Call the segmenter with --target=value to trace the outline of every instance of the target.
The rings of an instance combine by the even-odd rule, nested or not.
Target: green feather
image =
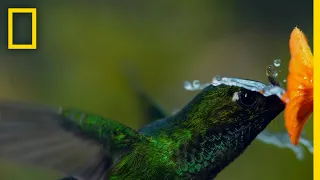
[[[0,158],[6,158],[53,169],[88,180],[105,179],[117,180],[130,179],[150,180],[155,179],[211,179],[235,159],[249,146],[252,141],[284,108],[284,104],[275,96],[266,97],[257,92],[250,91],[240,87],[223,85],[217,86],[211,85],[204,89],[178,113],[153,122],[137,131],[115,121],[93,114],[73,109],[59,111],[43,111],[17,108],[17,106],[9,106],[5,103],[0,105],[1,118],[0,125]],[[155,113],[162,117],[161,113]]]
[[[171,179],[209,179],[214,177],[226,166],[239,156],[257,135],[266,127],[268,123],[280,113],[285,108],[282,103],[276,96],[266,97],[256,92],[249,92],[256,97],[256,103],[251,106],[245,106],[241,102],[232,100],[235,93],[248,92],[244,88],[221,85],[217,87],[210,86],[202,91],[185,107],[178,113],[172,116],[154,122],[139,130],[141,132],[152,137],[158,146],[151,144],[144,146],[149,150],[139,149],[139,153],[135,152],[125,156],[125,160],[121,160],[120,164],[115,166],[111,171],[111,177],[118,179],[128,179],[136,177],[143,179],[163,179],[164,174]],[[127,167],[132,161],[142,161],[146,166],[141,166],[131,169]],[[146,174],[140,173],[148,171],[156,167],[159,171]],[[157,149],[161,149],[160,153],[144,153],[157,151]],[[142,160],[136,160],[138,155]]]

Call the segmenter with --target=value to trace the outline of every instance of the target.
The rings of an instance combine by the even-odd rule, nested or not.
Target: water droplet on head
[[[269,74],[273,72],[274,68],[272,65],[268,65],[266,69],[266,72],[267,76],[271,75]]]
[[[200,87],[200,83],[199,80],[194,80],[193,83],[193,87],[194,89],[198,89]]]
[[[278,86],[282,86],[282,82],[277,81],[277,79],[279,75],[280,73],[281,75],[281,71],[280,67],[281,65],[281,61],[280,59],[277,59],[273,60],[273,65],[268,65],[266,69],[266,74],[268,77],[269,82],[273,85]],[[287,81],[282,81],[285,82]]]
[[[194,80],[192,81],[185,81],[184,84],[184,89],[190,91],[192,91],[201,90],[210,85],[212,84],[210,83],[201,84],[199,80]]]
[[[189,81],[185,81],[184,84],[184,88],[187,90],[192,90],[192,86],[190,82]]]
[[[221,81],[222,79],[223,78],[219,75],[216,75],[214,79],[218,81]]]
[[[278,72],[275,68],[274,66],[270,65],[268,65],[266,71],[266,75],[272,77],[277,77],[278,76]]]
[[[278,71],[275,71],[273,75],[275,77],[279,76],[278,75]]]
[[[280,67],[281,63],[281,60],[279,59],[275,59],[274,62],[274,66],[276,67]]]

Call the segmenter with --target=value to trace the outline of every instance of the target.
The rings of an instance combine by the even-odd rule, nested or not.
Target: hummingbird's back
[[[108,177],[110,180],[136,179],[151,179],[149,180],[156,179],[176,179],[179,177],[176,173],[176,163],[173,158],[175,152],[174,147],[174,143],[166,140],[166,139],[156,139],[149,137],[146,141],[142,141],[137,143],[133,146],[131,151],[124,155],[121,159],[116,162],[114,166],[110,169]]]

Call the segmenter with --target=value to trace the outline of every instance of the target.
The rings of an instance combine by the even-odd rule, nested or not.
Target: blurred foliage
[[[144,119],[131,83],[136,83],[168,111],[183,107],[197,92],[188,92],[183,89],[183,81],[197,79],[203,82],[209,82],[214,75],[237,76],[266,82],[265,68],[276,59],[281,59],[283,70],[280,75],[280,80],[286,77],[289,57],[288,40],[293,27],[297,26],[305,32],[312,47],[313,41],[313,4],[312,0],[300,1],[296,0],[286,1],[271,0],[267,1],[215,1],[203,0],[193,1],[171,0],[151,1],[141,0],[133,1],[123,0],[117,1],[111,0],[73,1],[8,0],[0,2],[1,11],[0,22],[4,25],[0,28],[2,47],[0,51],[0,98],[69,107],[75,107],[100,114],[117,120],[134,128],[138,128],[147,122]],[[306,153],[306,158],[301,162],[296,159],[294,153],[287,149],[281,149],[255,141],[238,159],[224,170],[216,179],[220,180],[227,179],[292,179],[312,179],[312,155]],[[7,50],[7,7],[38,7],[38,50]],[[21,179],[27,180],[56,178],[57,176],[48,171],[13,165],[3,161],[0,165],[0,179],[10,180]],[[283,116],[281,114],[269,127],[284,131]],[[309,121],[306,128],[308,137],[312,140],[312,121]]]

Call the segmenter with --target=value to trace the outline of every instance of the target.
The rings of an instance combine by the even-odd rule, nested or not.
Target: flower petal
[[[285,125],[290,136],[291,142],[296,145],[299,141],[300,136],[303,128],[307,120],[310,116],[313,111],[313,56],[304,33],[297,28],[292,31],[290,38],[289,44],[291,57],[289,65],[289,74],[287,78],[287,91],[283,98],[288,97],[289,101],[286,106],[285,113]]]

